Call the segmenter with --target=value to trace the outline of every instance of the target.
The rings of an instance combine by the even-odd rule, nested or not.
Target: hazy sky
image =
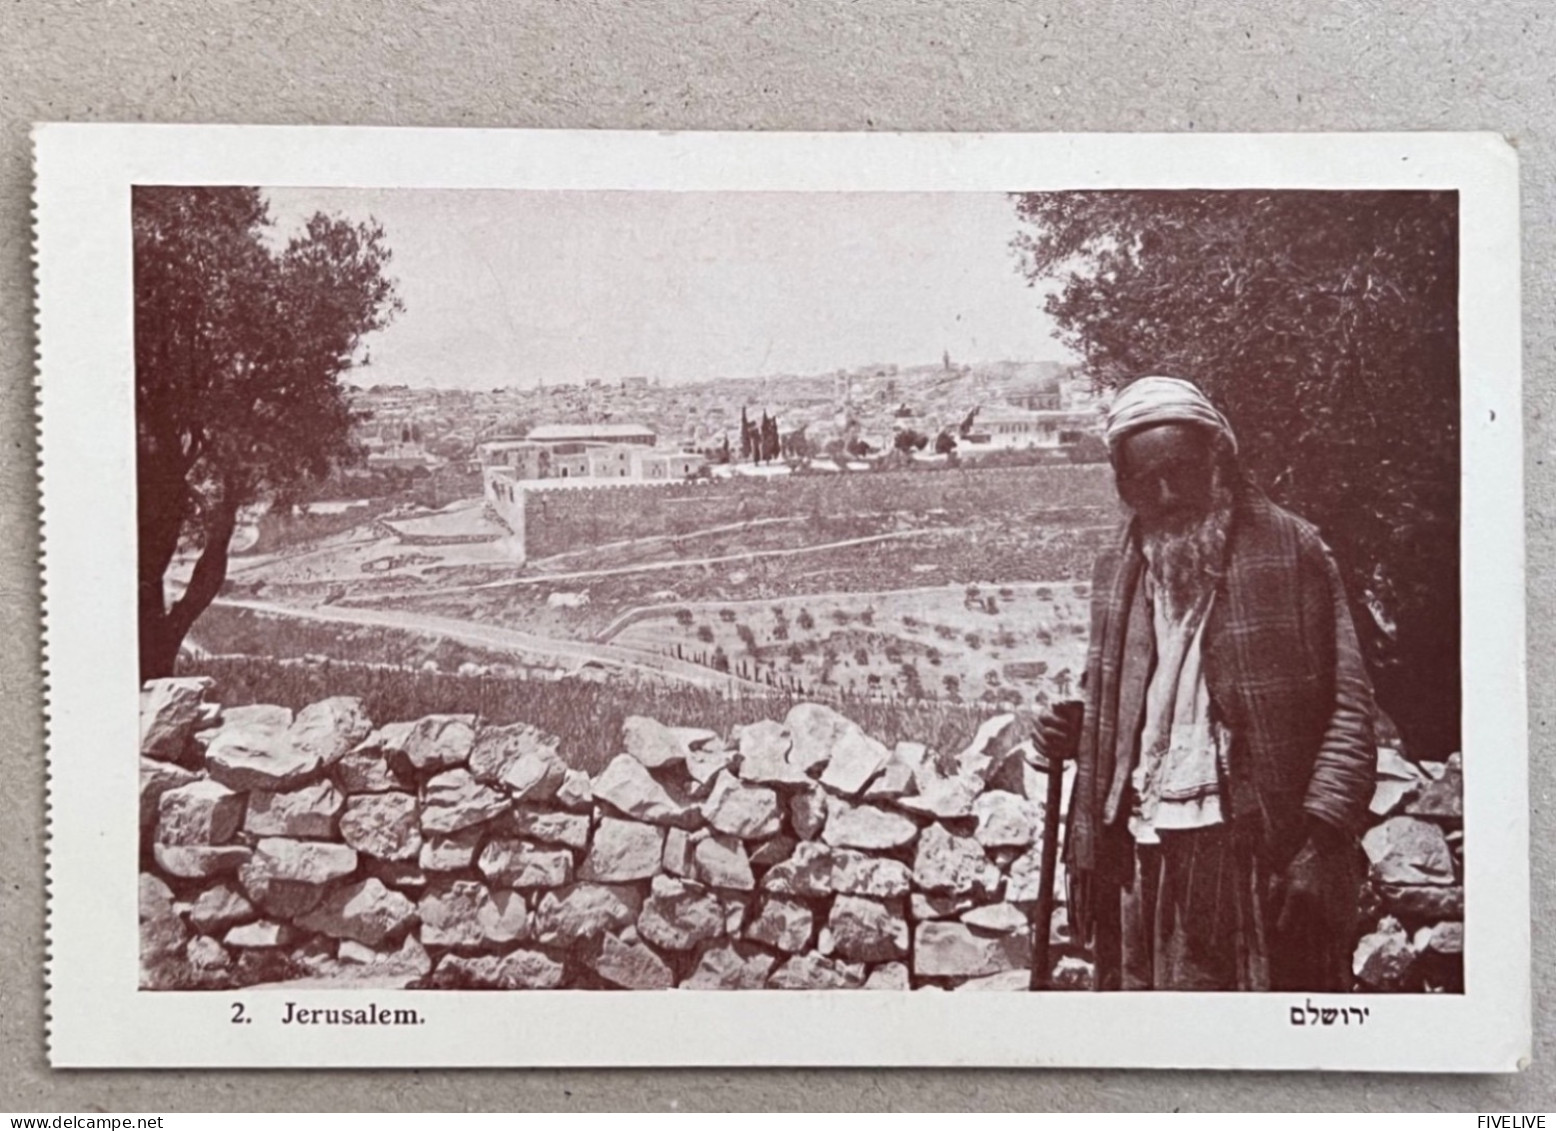
[[[370,339],[372,365],[350,378],[358,384],[391,383],[477,388],[646,375],[670,381],[824,371],[876,362],[925,363],[949,350],[954,360],[1068,359],[1041,311],[1041,294],[1026,287],[1007,245],[1017,229],[1012,204],[1000,193],[678,193],[271,189],[268,193],[277,225],[290,230],[316,210],[383,223],[405,309],[390,328]]]

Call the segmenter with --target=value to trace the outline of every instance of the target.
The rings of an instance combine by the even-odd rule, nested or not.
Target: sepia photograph
[[[1486,246],[1466,225],[1487,210],[1463,177],[1134,178],[1099,184],[982,172],[961,182],[849,175],[845,152],[817,143],[823,184],[658,173],[586,180],[347,185],[299,175],[124,178],[124,389],[111,399],[127,531],[113,591],[136,594],[105,704],[138,694],[138,788],[110,821],[134,821],[134,994],[151,1009],[231,1008],[233,1024],[423,1026],[443,1008],[550,1010],[581,1020],[755,1007],[824,1018],[822,1000],[902,1000],[976,1026],[1047,1009],[1095,1019],[1067,1062],[1091,1063],[1111,1024],[1246,998],[1276,1040],[1338,1040],[1390,1065],[1371,1033],[1417,1007],[1480,1010],[1491,934],[1526,902],[1527,862],[1507,855],[1465,799],[1495,797],[1523,774],[1521,731],[1499,746],[1469,720],[1522,715],[1523,680],[1468,628],[1464,555],[1512,545],[1494,508],[1466,527],[1467,419],[1490,444],[1511,372],[1487,373],[1466,275]],[[1251,1063],[1315,1060],[1297,1045]]]

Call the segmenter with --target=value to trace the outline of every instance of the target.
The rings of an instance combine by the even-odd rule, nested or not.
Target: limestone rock
[[[854,805],[834,797],[828,799],[826,823],[821,838],[831,846],[878,851],[888,851],[908,845],[918,836],[918,825],[907,816],[867,804]]]
[[[142,873],[139,878],[138,907],[140,954],[143,964],[150,965],[183,956],[188,936],[188,932],[183,921],[174,910],[171,891],[160,879],[148,873]]]
[[[907,964],[900,962],[887,962],[876,966],[871,971],[863,986],[864,990],[885,991],[908,991],[911,987]]]
[[[681,984],[683,989],[704,990],[730,990],[763,989],[775,961],[774,957],[753,948],[727,942],[722,942],[710,946],[702,953],[694,970]]]
[[[491,884],[517,889],[539,887],[552,889],[572,882],[574,859],[571,852],[565,849],[544,848],[524,840],[495,837],[484,846],[477,860],[477,867]]]
[[[640,990],[662,990],[674,986],[674,974],[662,958],[649,947],[638,940],[627,941],[615,934],[605,934],[599,950],[590,963],[596,973],[607,982],[625,989]]]
[[[530,743],[508,764],[499,780],[516,802],[541,802],[552,798],[565,780],[567,767],[554,747]]]
[[[348,876],[355,871],[358,863],[357,853],[347,846],[324,842],[278,838],[262,838],[256,844],[243,878],[246,889],[250,878],[279,880],[310,885],[319,885]]]
[[[253,836],[279,836],[309,839],[330,839],[335,835],[336,819],[345,803],[345,798],[331,781],[323,779],[286,792],[255,791],[249,795],[244,831]]]
[[[1041,887],[1041,845],[1034,845],[1031,849],[1014,859],[1008,866],[1008,877],[1004,895],[1006,900],[1013,902],[1031,902],[1038,899]],[[1063,903],[1066,897],[1065,869],[1062,860],[1056,860],[1053,887],[1055,903]]]
[[[345,843],[362,853],[382,860],[401,861],[417,858],[422,846],[417,800],[410,793],[392,793],[359,794],[348,799],[340,819],[340,834]]]
[[[1010,903],[997,903],[974,908],[960,915],[961,922],[981,932],[997,934],[1010,934],[1030,930],[1030,922],[1027,913]]]
[[[808,785],[811,780],[802,769],[790,763],[787,757],[792,744],[790,732],[783,724],[770,720],[761,720],[740,728],[738,738],[739,760],[738,775],[742,780],[757,785],[794,786]]]
[[[562,845],[582,850],[589,842],[590,819],[586,814],[562,812],[522,805],[512,810],[507,818],[508,827],[519,836],[545,843]]]
[[[593,795],[596,800],[605,802],[625,816],[650,823],[688,828],[701,824],[701,816],[696,808],[673,796],[663,784],[652,776],[644,766],[629,754],[622,754],[613,759],[593,782]]]
[[[420,937],[423,943],[434,946],[470,949],[509,945],[527,937],[529,924],[528,908],[522,896],[514,891],[491,891],[479,881],[455,881],[446,889],[430,892],[419,901],[416,910],[421,923]]]
[[[368,874],[376,877],[387,886],[415,898],[424,893],[429,883],[429,875],[415,860],[395,861],[370,858],[367,863]]]
[[[937,895],[914,892],[910,899],[909,909],[911,918],[917,921],[923,921],[958,918],[963,913],[981,904],[974,896],[959,896]]]
[[[659,826],[604,816],[600,821],[579,876],[585,880],[614,883],[625,882],[649,878],[660,870],[665,848],[666,830]]]
[[[1462,759],[1460,754],[1454,753],[1448,759],[1441,777],[1422,786],[1415,798],[1406,805],[1405,812],[1413,816],[1452,821],[1460,821],[1463,817],[1463,795]]]
[[[913,943],[913,973],[920,977],[978,977],[1026,968],[1030,962],[1031,942],[1029,934],[981,935],[963,923],[932,921],[919,924],[915,931]]]
[[[1434,824],[1408,816],[1396,816],[1372,828],[1363,837],[1362,845],[1370,861],[1373,880],[1388,884],[1453,884],[1456,878],[1452,854],[1440,828]]]
[[[980,783],[970,778],[953,776],[949,777],[937,775],[931,766],[916,779],[918,793],[898,798],[894,804],[905,811],[944,820],[953,820],[973,816],[975,802],[983,790]]]
[[[324,885],[279,879],[266,874],[263,868],[256,868],[250,863],[238,868],[238,879],[244,894],[265,916],[278,920],[290,920],[309,911],[319,903],[326,889]]]
[[[955,991],[984,992],[1021,992],[1030,990],[1030,972],[1025,969],[1016,969],[969,979],[954,987]]]
[[[487,784],[498,784],[517,761],[533,759],[530,769],[519,775],[519,780],[533,785],[542,782],[551,771],[552,758],[559,743],[558,738],[526,723],[517,723],[503,726],[482,726],[475,735],[468,757],[469,770],[477,780]]]
[[[914,764],[899,752],[906,746],[913,746],[923,750],[918,744],[899,743],[881,772],[864,790],[863,796],[866,801],[889,801],[917,793]]]
[[[1399,810],[1405,802],[1414,798],[1421,786],[1420,782],[1407,781],[1390,778],[1380,778],[1376,783],[1369,806],[1370,812],[1376,817],[1381,818],[1389,816]]]
[[[862,964],[841,962],[814,952],[808,952],[792,956],[771,974],[767,984],[769,989],[792,990],[847,989],[864,986],[866,971]]]
[[[165,882],[153,874],[144,872],[138,875],[138,915],[141,922],[175,914],[173,907],[173,893]]]
[[[664,950],[681,951],[690,949],[699,943],[725,935],[728,929],[725,905],[711,892],[701,886],[662,875],[653,877],[649,896],[636,922],[640,935],[651,944]]]
[[[694,748],[688,752],[685,764],[685,774],[690,782],[690,790],[694,796],[701,796],[705,791],[707,784],[718,775],[734,765],[737,753],[720,740],[715,739],[711,744]]]
[[[576,811],[586,811],[591,808],[593,800],[593,784],[588,774],[578,769],[568,768],[564,774],[563,780],[552,799],[555,804],[565,809]]]
[[[833,936],[835,953],[846,959],[867,962],[878,962],[906,957],[909,947],[909,927],[900,907],[864,897],[841,895],[834,900],[826,926]]]
[[[797,900],[768,898],[762,902],[757,916],[744,932],[748,939],[765,944],[786,953],[795,953],[805,950],[809,943],[813,929],[814,917],[809,905]]]
[[[793,855],[788,859],[772,866],[763,878],[761,886],[764,891],[775,894],[819,898],[832,894],[832,883],[835,866],[833,850],[823,844],[812,841],[802,841],[796,845]]]
[[[749,853],[749,861],[753,868],[764,869],[789,858],[793,853],[798,842],[794,838],[780,834],[755,846]]]
[[[289,945],[295,936],[295,931],[289,925],[268,920],[260,920],[228,929],[223,940],[227,947],[243,949],[270,949]]]
[[[385,978],[390,977],[421,978],[430,973],[433,963],[424,947],[414,934],[408,934],[397,949],[376,949],[351,939],[340,939],[338,950],[339,966],[355,969],[364,978]]]
[[[207,677],[182,677],[150,680],[143,687],[140,709],[140,753],[144,757],[166,762],[180,762],[188,758],[190,741],[201,720],[201,707],[206,693],[214,682]]]
[[[251,902],[231,885],[223,883],[201,892],[192,905],[189,914],[189,923],[202,933],[210,935],[219,935],[229,928],[257,918],[259,914]]]
[[[354,752],[374,752],[379,754],[396,756],[394,761],[403,762],[408,769],[409,762],[406,756],[406,744],[415,725],[414,721],[397,721],[385,724],[372,732],[355,748]]]
[[[1006,713],[989,718],[982,723],[968,746],[956,758],[956,776],[975,782],[980,788],[987,783],[1024,740],[1017,717],[1013,714]]]
[[[436,988],[463,988],[505,990],[528,989],[554,989],[561,984],[565,971],[563,965],[542,952],[520,948],[506,954],[469,956],[452,953],[443,955],[430,978]]]
[[[1417,955],[1410,938],[1397,919],[1389,917],[1379,922],[1377,930],[1363,937],[1358,944],[1353,959],[1353,974],[1370,989],[1386,991],[1405,988],[1413,972]]]
[[[293,710],[284,706],[271,704],[252,704],[240,706],[223,708],[220,717],[221,726],[252,726],[269,727],[285,730],[291,726],[295,718]]]
[[[206,768],[212,778],[237,791],[259,790],[273,792],[284,792],[298,788],[317,776],[322,764],[316,752],[294,748],[286,731],[258,726],[235,727],[228,726],[221,729],[212,739],[206,750]]]
[[[431,835],[424,838],[418,857],[419,866],[427,872],[445,872],[462,870],[472,866],[476,850],[485,834],[485,829],[480,826],[474,826],[446,836]]]
[[[186,959],[191,967],[199,971],[213,971],[225,969],[231,965],[232,960],[229,952],[215,939],[202,934],[189,939],[186,950]]]
[[[456,768],[437,775],[427,782],[421,812],[421,826],[424,832],[452,834],[496,818],[507,812],[513,803],[502,791],[478,782],[465,768]]]
[[[160,797],[156,840],[168,845],[220,845],[230,841],[243,821],[245,798],[217,782],[206,779],[198,779],[187,784],[166,790]]]
[[[623,742],[625,750],[649,770],[658,770],[685,764],[692,751],[715,743],[719,740],[715,732],[705,729],[667,726],[653,719],[641,716],[628,716],[623,723]]]
[[[406,896],[388,888],[376,878],[369,879],[327,892],[317,908],[296,920],[301,927],[336,938],[350,938],[369,946],[376,947],[388,940],[399,937],[416,919],[416,906]]]
[[[1406,919],[1432,921],[1462,919],[1464,912],[1464,888],[1459,885],[1393,885],[1385,884],[1378,887],[1378,892],[1384,906],[1390,914]]]
[[[886,765],[892,752],[883,744],[868,735],[856,724],[839,716],[844,725],[839,725],[832,738],[831,753],[820,779],[822,785],[838,794],[849,797],[857,796]]]
[[[756,885],[751,865],[742,842],[735,838],[715,833],[699,839],[692,848],[695,878],[706,886],[750,892]]]
[[[788,803],[790,823],[796,835],[803,840],[814,840],[822,834],[827,816],[827,794],[817,786],[794,792]]]
[[[1095,983],[1095,969],[1093,963],[1077,956],[1066,955],[1059,958],[1053,969],[1049,984],[1050,990],[1092,990]]]
[[[1042,808],[1040,804],[1010,792],[990,791],[979,796],[974,802],[973,811],[977,821],[975,839],[986,848],[1011,847],[1023,848],[1032,845],[1037,839],[1042,820]]]
[[[140,825],[143,836],[151,833],[156,826],[161,796],[169,790],[190,784],[200,779],[196,773],[172,763],[142,757],[140,761],[139,788],[139,803]]]
[[[1414,944],[1418,951],[1430,950],[1445,955],[1458,955],[1463,953],[1464,935],[1464,926],[1462,922],[1448,921],[1429,927],[1423,927],[1418,934]]]
[[[475,737],[473,715],[430,715],[416,721],[402,742],[405,757],[415,769],[422,772],[433,772],[462,765],[470,758]]]
[[[598,937],[608,931],[619,932],[635,923],[642,908],[642,899],[633,888],[586,883],[570,886],[541,894],[533,919],[533,937],[543,945],[565,947]]]
[[[913,867],[913,878],[916,885],[924,891],[943,894],[962,895],[980,891],[991,893],[997,890],[1000,878],[998,870],[987,858],[982,848],[974,838],[953,835],[937,823],[925,828],[919,839]]]
[[[836,849],[831,854],[832,868],[829,887],[839,894],[863,895],[880,898],[893,898],[907,895],[911,885],[911,873],[906,865],[897,860],[874,857],[845,849]]]
[[[401,774],[382,749],[359,748],[344,755],[335,765],[334,772],[342,788],[349,794],[404,792],[412,788],[414,783],[408,774]]]
[[[250,859],[251,851],[248,847],[237,845],[203,846],[199,845],[167,845],[159,843],[154,845],[154,857],[158,867],[169,875],[182,878],[205,878],[232,873]]]
[[[1427,775],[1414,764],[1402,756],[1396,748],[1380,744],[1376,752],[1376,776],[1381,779],[1388,779],[1420,784],[1428,780]]]
[[[316,760],[320,765],[330,766],[355,747],[371,732],[372,726],[361,700],[354,697],[337,696],[311,704],[300,711],[286,732],[292,749],[297,753]]]
[[[705,829],[692,833],[678,828],[667,829],[661,863],[662,870],[671,875],[683,878],[694,878],[695,869],[693,851],[696,841],[706,835]]]
[[[770,788],[744,784],[733,774],[724,771],[714,780],[709,796],[702,804],[702,814],[708,824],[718,831],[743,840],[761,840],[776,834],[781,826],[777,794]]]

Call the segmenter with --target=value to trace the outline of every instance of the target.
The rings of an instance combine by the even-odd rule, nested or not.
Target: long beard
[[[1212,507],[1201,519],[1191,525],[1175,528],[1141,528],[1142,546],[1151,579],[1172,620],[1178,621],[1208,601],[1223,572],[1232,508],[1232,494],[1218,484],[1213,495]]]

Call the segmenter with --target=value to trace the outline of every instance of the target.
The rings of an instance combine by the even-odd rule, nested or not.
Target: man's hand
[[[1084,716],[1084,703],[1079,700],[1066,700],[1045,710],[1038,718],[1032,737],[1036,754],[1046,766],[1055,766],[1076,757]]]

